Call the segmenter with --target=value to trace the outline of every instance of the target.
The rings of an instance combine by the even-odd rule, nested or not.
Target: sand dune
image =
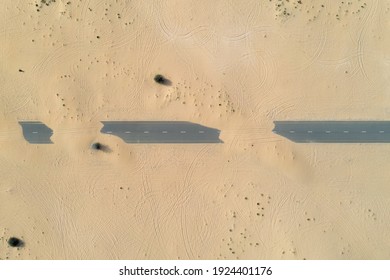
[[[390,120],[390,2],[377,0],[328,1],[324,0],[171,1],[39,0],[19,1],[3,0],[0,9],[0,203],[0,259],[390,259],[389,160],[390,145],[384,144],[297,144],[272,133],[273,120]],[[120,138],[99,133],[101,120],[165,120],[188,121],[219,129],[224,143],[191,145],[125,144]],[[27,143],[18,124],[19,120],[39,120],[54,130],[53,145],[32,145]],[[23,248],[11,248],[6,242],[13,235],[26,242]],[[91,150],[90,146],[95,140],[108,146],[112,152],[106,153]],[[153,76],[162,74],[173,82],[169,87],[154,83]]]

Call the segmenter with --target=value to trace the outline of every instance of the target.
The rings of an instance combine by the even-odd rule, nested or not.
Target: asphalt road
[[[102,133],[118,136],[126,143],[224,143],[219,138],[220,132],[219,130],[207,127],[195,123],[180,121],[102,121],[104,126],[101,130]]]
[[[294,142],[301,143],[390,143],[390,121],[274,121],[275,126],[273,132],[289,139]]]
[[[52,129],[51,129],[41,122],[37,121],[20,121],[19,123],[22,127],[24,139],[25,138],[29,143],[34,144],[51,144],[53,143],[50,138],[53,134],[53,133]]]

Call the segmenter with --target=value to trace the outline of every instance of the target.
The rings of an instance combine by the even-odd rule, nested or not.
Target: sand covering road
[[[390,144],[296,144],[273,133],[273,120],[390,120],[390,1],[331,0],[161,1],[88,0],[26,1],[2,0],[0,9],[0,259],[176,259],[390,259],[390,183],[389,162]],[[224,144],[174,145],[129,145],[114,136],[99,134],[102,120],[165,120],[188,121],[219,129]],[[41,120],[54,131],[52,145],[31,145],[24,140],[18,120]],[[6,240],[15,235],[26,243],[21,249],[9,247]],[[162,74],[172,82],[171,86],[158,85],[153,79],[156,74]],[[94,141],[108,146],[111,152],[105,153],[89,149]]]

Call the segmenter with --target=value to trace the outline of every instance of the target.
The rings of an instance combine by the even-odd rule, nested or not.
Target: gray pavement
[[[275,126],[273,132],[289,139],[294,142],[301,143],[390,143],[390,121],[274,121]]]
[[[223,143],[223,141],[219,139],[220,131],[216,129],[189,122],[181,121],[102,121],[104,126],[101,130],[102,133],[118,136],[126,143]]]
[[[19,123],[22,127],[23,135],[24,137],[29,143],[34,144],[51,144],[53,143],[50,138],[53,134],[53,133],[52,129],[51,129],[41,122],[37,121],[19,121]]]

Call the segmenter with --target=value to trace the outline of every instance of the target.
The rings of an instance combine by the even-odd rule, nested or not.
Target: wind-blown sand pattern
[[[390,144],[335,144],[299,145],[272,133],[274,120],[390,120],[390,1],[381,0],[298,0],[196,1],[32,0],[20,1],[2,0],[0,6],[0,259],[390,259],[390,174]],[[189,121],[220,130],[223,144],[178,145],[174,144],[126,144],[120,138],[100,133],[101,122],[114,120],[144,121],[153,120]],[[53,130],[52,145],[34,145],[26,142],[19,124],[20,120],[39,120]],[[7,241],[12,237],[20,238],[25,246],[18,248],[9,247]],[[152,80],[156,74],[162,74],[173,83],[166,86]],[[90,149],[94,142],[107,146],[109,152]]]

